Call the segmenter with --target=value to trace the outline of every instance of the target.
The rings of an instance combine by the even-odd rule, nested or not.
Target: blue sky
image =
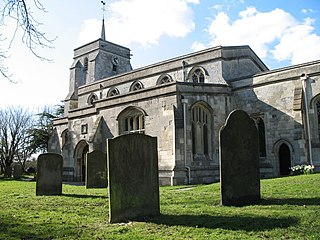
[[[314,0],[215,0],[108,0],[106,6],[106,36],[107,40],[130,48],[133,55],[131,61],[133,69],[213,46],[249,45],[265,63],[271,69],[278,68],[309,61],[320,59],[320,0]],[[7,52],[10,58],[3,62],[9,69],[16,84],[11,83],[4,78],[0,78],[0,107],[15,105],[23,105],[32,108],[41,106],[58,104],[68,94],[69,68],[72,63],[73,49],[100,37],[102,13],[100,0],[74,0],[58,1],[43,0],[42,3],[48,12],[44,13],[32,9],[37,20],[44,24],[39,27],[51,39],[57,37],[53,44],[51,49],[38,47],[35,51],[42,56],[53,60],[52,64],[38,59],[21,43],[19,32]],[[6,49],[12,37],[13,22],[7,18],[6,26],[1,26],[1,34],[8,40],[1,42],[2,49]],[[1,7],[4,1],[0,1]]]

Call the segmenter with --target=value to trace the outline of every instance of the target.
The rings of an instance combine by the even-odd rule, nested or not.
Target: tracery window
[[[130,88],[130,91],[134,91],[139,90],[144,88],[142,83],[139,81],[137,81],[133,83]]]
[[[109,97],[119,95],[120,93],[118,89],[116,88],[111,88],[108,92],[107,96]]]
[[[124,111],[120,114],[118,118],[119,122],[119,134],[138,133],[144,133],[145,131],[145,115],[143,111],[137,108],[133,107],[130,107]]]
[[[95,101],[99,100],[98,99],[97,95],[96,94],[92,94],[88,97],[87,104],[89,105],[93,105]]]
[[[192,149],[194,157],[195,158],[197,158],[202,155],[208,156],[209,154],[210,145],[211,139],[210,134],[211,136],[211,115],[209,111],[206,107],[201,104],[198,104],[193,107],[191,111],[192,129]]]
[[[200,68],[196,68],[191,74],[191,79],[193,83],[204,83],[205,81],[205,75],[204,71]]]
[[[157,85],[169,83],[173,81],[171,77],[172,76],[170,76],[166,74],[167,75],[160,76],[160,77],[157,82]]]

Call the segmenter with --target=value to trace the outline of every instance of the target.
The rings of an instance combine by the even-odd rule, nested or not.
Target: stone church
[[[244,110],[255,120],[259,133],[260,159],[260,169],[261,177],[273,177],[290,174],[290,167],[299,164],[312,164],[320,169],[320,60],[274,70],[270,70],[252,50],[249,46],[219,46],[181,56],[134,70],[130,63],[130,49],[105,40],[104,26],[103,24],[101,38],[75,49],[73,63],[70,68],[69,91],[65,100],[65,112],[63,117],[54,120],[54,133],[49,142],[49,150],[63,155],[64,161],[63,179],[67,181],[84,181],[86,166],[85,162],[86,154],[94,150],[106,151],[106,140],[123,134],[138,133],[151,135],[158,138],[159,180],[161,185],[209,183],[219,180],[219,131],[231,111],[238,109]]]

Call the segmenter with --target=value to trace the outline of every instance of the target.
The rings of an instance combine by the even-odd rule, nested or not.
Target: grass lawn
[[[261,187],[262,199],[259,204],[242,207],[225,207],[219,206],[220,195],[218,183],[207,185],[167,187],[160,187],[161,216],[144,222],[132,222],[120,224],[108,224],[108,204],[107,189],[86,189],[82,186],[63,185],[63,196],[35,196],[35,182],[7,180],[0,179],[0,239],[119,239],[320,239],[320,174],[311,174],[273,179],[261,180]]]

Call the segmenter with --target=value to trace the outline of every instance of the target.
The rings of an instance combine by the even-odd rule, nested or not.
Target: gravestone
[[[5,166],[4,173],[4,178],[11,178],[12,176],[12,167],[10,166]]]
[[[107,163],[106,154],[98,150],[94,150],[94,151],[87,154],[86,163],[86,188],[106,188],[107,186]]]
[[[128,134],[107,140],[107,150],[109,198],[109,220],[111,223],[124,222],[131,220],[142,220],[152,216],[156,216],[160,214],[159,195],[158,165],[157,142],[157,138],[148,136],[143,134]]]
[[[13,178],[16,179],[20,179],[22,175],[23,171],[22,165],[17,163],[15,164],[14,164],[12,168],[13,168]]]
[[[226,123],[220,130],[220,157],[220,172],[221,194],[221,205],[228,205],[239,206],[256,203],[260,199],[260,182],[259,159],[259,144],[258,131],[253,120],[249,117],[247,113],[241,110],[234,110],[228,117]]]
[[[62,195],[62,183],[63,163],[63,159],[61,155],[54,153],[45,153],[40,155],[39,156],[37,162],[37,166],[36,189],[36,196],[43,195]]]

